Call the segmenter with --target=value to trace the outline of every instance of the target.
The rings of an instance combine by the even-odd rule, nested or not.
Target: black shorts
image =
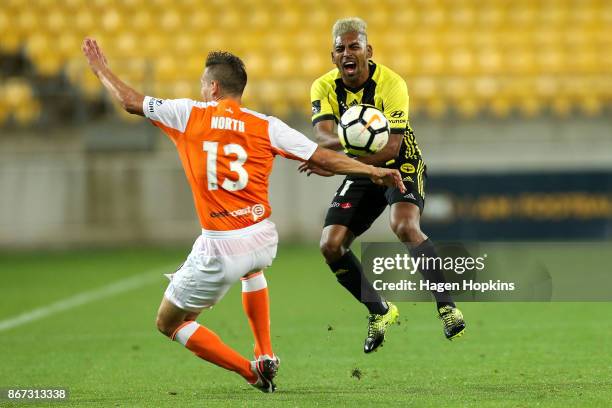
[[[422,213],[424,206],[424,192],[426,176],[425,168],[418,177],[417,174],[409,176],[402,172],[406,191],[403,195],[398,189],[374,184],[369,178],[348,176],[344,180],[338,189],[327,212],[324,226],[335,225],[346,225],[354,235],[358,236],[365,232],[380,215],[387,206],[399,202],[409,202],[417,205]]]

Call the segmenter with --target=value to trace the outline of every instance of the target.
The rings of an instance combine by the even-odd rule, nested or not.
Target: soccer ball
[[[351,107],[343,114],[338,125],[338,135],[341,143],[346,153],[355,156],[362,156],[380,151],[386,145],[389,135],[389,125],[387,120],[382,112],[373,106],[369,105],[360,104]]]

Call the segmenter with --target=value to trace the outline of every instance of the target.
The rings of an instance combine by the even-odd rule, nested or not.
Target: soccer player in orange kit
[[[239,374],[249,383],[264,392],[273,392],[276,387],[273,381],[280,362],[273,352],[270,337],[269,296],[263,270],[271,264],[276,254],[278,237],[275,226],[268,218],[271,213],[268,197],[268,181],[275,155],[309,163],[337,174],[367,175],[376,184],[404,188],[399,171],[364,164],[343,155],[321,147],[277,118],[252,111],[241,106],[241,98],[248,79],[244,65],[237,56],[221,51],[209,53],[201,80],[202,101],[186,99],[165,100],[143,95],[128,86],[112,72],[102,51],[94,39],[85,38],[82,48],[93,72],[127,112],[147,117],[174,141],[191,188],[202,231],[185,263],[172,275],[158,311],[157,326],[162,333],[180,343],[202,359]],[[255,360],[251,362],[222,341],[217,334],[195,321],[201,311],[216,304],[237,280],[242,280],[243,306],[255,339]]]

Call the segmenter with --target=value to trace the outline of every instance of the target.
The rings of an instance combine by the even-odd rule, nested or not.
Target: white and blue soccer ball
[[[388,122],[383,113],[378,109],[370,105],[361,104],[350,107],[342,116],[338,125],[338,136],[343,147],[346,153],[355,156],[362,156],[380,151],[386,144],[388,140],[390,131]]]

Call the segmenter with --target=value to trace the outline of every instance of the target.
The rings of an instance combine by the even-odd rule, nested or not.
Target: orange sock
[[[242,278],[242,296],[244,311],[248,318],[255,340],[255,350],[254,348],[255,357],[265,354],[273,356],[270,331],[269,294],[265,277],[262,271],[247,278]]]
[[[221,367],[239,374],[252,384],[257,380],[257,375],[252,372],[250,361],[245,358],[222,341],[217,334],[194,321],[184,323],[177,329],[172,338],[182,344],[199,357]]]

